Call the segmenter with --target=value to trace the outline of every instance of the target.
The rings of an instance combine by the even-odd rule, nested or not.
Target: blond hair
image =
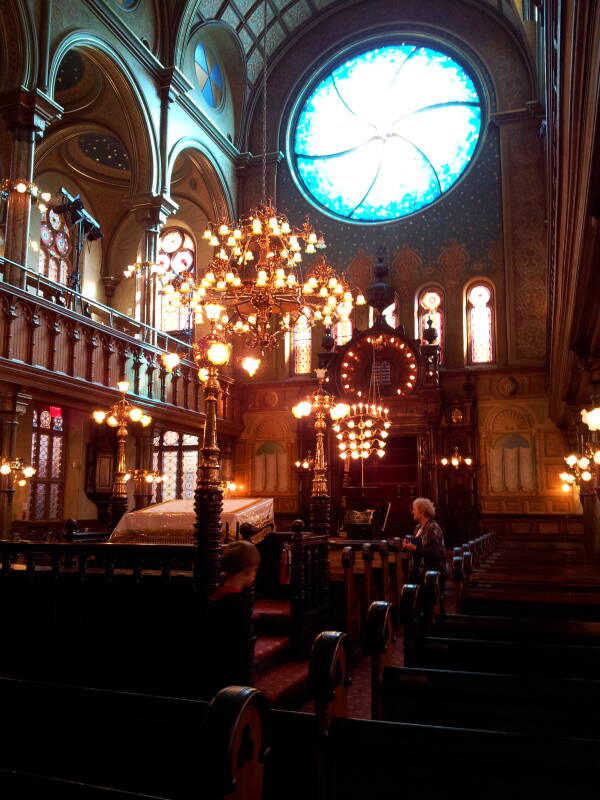
[[[432,519],[435,517],[435,506],[431,500],[427,498],[421,497],[417,497],[413,502],[413,507],[415,507],[423,514]]]

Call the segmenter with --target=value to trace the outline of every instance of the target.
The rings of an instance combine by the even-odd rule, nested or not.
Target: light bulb
[[[440,463],[444,466],[447,466],[449,462],[447,458],[442,458]]]
[[[129,387],[129,382],[125,380],[122,380],[117,383],[118,388],[120,392],[125,393],[128,391]]]
[[[152,421],[152,417],[144,414],[141,418],[140,422],[143,427],[148,427]]]
[[[590,463],[589,459],[587,457],[583,456],[577,462],[580,468],[584,469],[588,467]]]
[[[106,420],[106,423],[111,427],[117,427],[119,423],[117,419],[114,415],[110,415]]]
[[[180,356],[176,353],[164,353],[161,358],[163,364],[168,372],[172,372],[180,363]]]
[[[582,472],[581,476],[582,480],[587,482],[591,480],[592,478],[592,474],[588,471],[586,470]]]
[[[36,473],[36,469],[31,466],[28,466],[23,469],[23,473],[26,478],[30,478],[31,477]]]
[[[565,492],[569,492],[571,487],[570,486],[568,483],[563,483],[561,486],[562,491]]]
[[[123,480],[126,482],[130,480],[131,476],[132,475],[128,472],[123,475]]]
[[[207,351],[207,357],[211,363],[218,366],[226,364],[229,360],[230,354],[230,347],[227,343],[218,341],[212,342]]]
[[[241,365],[243,369],[247,372],[250,377],[252,377],[255,375],[261,364],[261,360],[250,356],[248,356],[242,359]]]
[[[145,482],[149,484],[153,483],[154,481],[154,476],[151,474],[147,474],[144,478]]]
[[[100,410],[97,410],[93,412],[93,417],[95,421],[99,424],[100,424],[104,421],[106,417],[106,413],[105,412]]]
[[[309,401],[305,400],[300,402],[292,408],[292,414],[298,419],[299,419],[310,414],[312,410],[312,406]]]
[[[22,478],[17,481],[18,486],[22,487],[26,485],[27,481],[23,478]]]
[[[0,474],[5,475],[6,475],[10,474],[11,470],[10,464],[4,463],[0,466]]]
[[[17,192],[21,193],[25,193],[27,190],[27,185],[24,181],[19,181],[14,187]]]
[[[572,467],[573,466],[577,463],[577,458],[576,456],[572,454],[565,458],[566,464]]]
[[[129,416],[132,421],[137,422],[141,420],[143,413],[141,409],[137,407],[133,407],[129,412]]]

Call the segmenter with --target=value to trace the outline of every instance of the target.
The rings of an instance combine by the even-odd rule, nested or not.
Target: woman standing
[[[435,507],[432,501],[427,498],[420,497],[415,499],[412,505],[412,515],[418,524],[413,537],[403,540],[403,548],[414,554],[413,560],[414,570],[417,574],[417,582],[421,582],[425,571],[434,570],[440,572],[440,589],[443,603],[447,571],[445,543],[442,531],[439,525],[435,520]]]

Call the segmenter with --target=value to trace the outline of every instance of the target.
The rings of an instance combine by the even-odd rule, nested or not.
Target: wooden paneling
[[[175,406],[178,412],[193,412],[187,426],[191,429],[199,427],[198,414],[203,412],[202,387],[197,376],[197,367],[191,362],[185,361],[172,373],[166,373],[161,361],[162,351],[131,336],[8,285],[0,283],[0,367],[5,378],[61,396],[66,400],[71,397],[96,403],[89,390],[98,388],[115,389],[118,380],[129,380],[131,392],[152,407],[151,414],[160,416],[160,405]],[[220,424],[220,429],[231,434],[238,433],[241,428],[241,404],[238,387],[230,379],[222,378],[223,391],[217,410],[221,420],[231,424]],[[179,415],[177,422],[178,427],[186,428],[184,420]]]

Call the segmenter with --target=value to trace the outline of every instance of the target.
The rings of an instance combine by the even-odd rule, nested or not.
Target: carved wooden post
[[[360,636],[360,622],[358,614],[358,605],[356,593],[356,589],[354,569],[355,556],[352,547],[347,546],[342,549],[342,564],[344,571],[345,605],[345,618],[346,632],[351,636],[354,647],[358,644]]]
[[[373,600],[373,560],[374,554],[373,545],[370,543],[365,543],[362,548],[362,554],[364,565],[364,586],[365,614],[368,610]]]
[[[291,587],[291,605],[292,617],[296,618],[304,613],[306,606],[305,583],[305,571],[306,567],[304,557],[303,531],[304,525],[303,520],[295,520],[292,524],[291,528],[294,533],[292,539],[292,561],[290,581]]]
[[[205,419],[203,438],[198,467],[198,477],[194,500],[194,507],[196,515],[195,532],[197,555],[195,567],[195,574],[198,590],[205,600],[218,587],[220,578],[221,516],[223,504],[223,494],[220,485],[220,453],[217,443],[217,418],[216,411],[219,386],[217,367],[212,365],[208,367],[209,375],[204,387]]]

